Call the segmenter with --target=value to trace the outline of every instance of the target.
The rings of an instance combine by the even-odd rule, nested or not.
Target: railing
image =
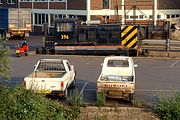
[[[164,40],[160,40],[148,39],[144,39],[146,40],[142,40],[140,43],[140,44],[144,50],[145,49],[151,50],[164,51],[166,50],[169,51],[167,50],[172,51],[180,51],[180,39],[179,41],[177,40],[168,40],[170,39]]]

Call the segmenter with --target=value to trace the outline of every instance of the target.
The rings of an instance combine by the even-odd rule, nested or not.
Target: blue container
[[[8,30],[8,8],[0,8],[0,27],[1,31],[2,29],[6,31]]]

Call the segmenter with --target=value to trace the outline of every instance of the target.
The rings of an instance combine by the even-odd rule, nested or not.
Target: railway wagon
[[[0,8],[0,36],[2,36],[5,40],[5,38],[10,39],[14,37],[18,37],[17,36],[22,39],[26,39],[24,38],[29,37],[29,33],[32,31],[31,18],[31,10],[29,9],[21,8],[23,9],[13,8]]]
[[[138,27],[133,25],[123,26],[119,24],[80,24],[78,20],[79,19],[71,18],[60,18],[62,19],[57,19],[55,20],[55,24],[54,31],[44,37],[44,47],[43,49],[45,52],[50,51],[48,52],[53,52],[57,54],[100,54],[127,55],[137,55],[139,50],[138,43]]]

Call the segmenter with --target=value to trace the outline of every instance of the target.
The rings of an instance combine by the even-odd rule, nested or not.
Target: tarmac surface
[[[83,94],[84,102],[87,103],[96,103],[96,82],[100,74],[101,70],[101,64],[105,56],[94,56],[60,55],[33,55],[18,57],[15,56],[15,46],[22,41],[20,40],[11,40],[6,42],[6,45],[10,47],[11,51],[12,64],[13,72],[13,77],[9,84],[14,86],[18,84],[22,81],[24,77],[31,73],[33,70],[34,66],[39,59],[46,58],[61,58],[69,60],[71,64],[75,65],[75,68],[77,73],[76,80],[77,80],[76,84],[76,88],[80,90],[78,91]],[[135,69],[136,73],[136,86],[135,99],[140,99],[144,101],[149,104],[153,104],[157,101],[157,97],[164,95],[172,95],[180,90],[180,79],[179,81],[180,75],[180,60],[176,59],[164,59],[163,57],[157,58],[139,58],[135,57],[134,62],[139,66]],[[38,36],[33,36],[29,41],[30,47],[30,51],[34,50],[38,47],[42,47],[42,37]],[[125,105],[129,105],[123,100],[115,99],[108,100],[108,104],[118,105],[116,104]]]

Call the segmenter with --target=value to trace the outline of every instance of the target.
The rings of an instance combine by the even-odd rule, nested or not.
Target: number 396
[[[61,35],[61,39],[69,39],[69,36],[67,35]]]

